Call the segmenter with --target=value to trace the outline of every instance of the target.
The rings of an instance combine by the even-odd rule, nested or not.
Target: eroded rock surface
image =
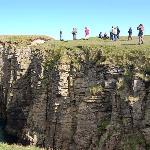
[[[7,124],[6,129],[8,133],[19,137],[19,142],[31,144],[56,150],[124,150],[128,149],[137,150],[145,150],[150,148],[150,81],[139,78],[133,70],[133,76],[127,81],[124,75],[124,69],[116,66],[111,66],[102,64],[96,66],[93,62],[87,61],[80,63],[80,69],[78,69],[70,63],[66,63],[62,61],[57,63],[56,66],[48,70],[44,70],[42,63],[44,58],[32,52],[31,47],[21,48],[16,48],[8,44],[1,47],[0,60],[0,102],[1,106],[0,111],[2,117],[7,119]]]

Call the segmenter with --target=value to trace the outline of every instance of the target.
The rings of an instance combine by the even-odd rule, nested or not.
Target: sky
[[[84,28],[87,27],[90,29],[90,36],[94,37],[98,35],[100,31],[104,33],[105,32],[109,34],[110,29],[111,31],[111,26],[119,26],[121,32],[120,35],[127,35],[127,32],[130,26],[133,30],[133,35],[137,35],[139,33],[136,29],[137,26],[142,23],[145,28],[144,34],[150,34],[150,0],[90,0],[0,0],[0,34],[5,35],[9,34],[10,35],[32,35],[47,35],[59,40],[59,31],[62,30],[63,32],[63,36],[64,40],[72,39],[72,28],[76,26],[78,33],[77,38],[84,38]]]

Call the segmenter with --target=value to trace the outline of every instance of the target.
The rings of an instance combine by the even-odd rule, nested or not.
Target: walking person
[[[117,38],[119,39],[120,30],[118,26],[116,27],[117,29]]]
[[[89,36],[89,34],[90,30],[86,27],[85,28],[85,39],[88,40]]]
[[[132,41],[132,28],[130,27],[128,31],[129,36],[128,34],[128,40],[131,39]]]
[[[137,30],[139,30],[138,36],[139,38],[139,45],[142,44],[143,44],[143,34],[144,28],[143,24],[140,24],[137,28]]]
[[[74,40],[76,40],[77,29],[75,28],[74,27],[72,31],[73,39]]]

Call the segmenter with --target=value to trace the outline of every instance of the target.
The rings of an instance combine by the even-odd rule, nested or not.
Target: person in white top
[[[116,41],[117,39],[117,28],[115,28],[117,27],[113,28],[112,32],[114,36],[114,39],[112,40]]]

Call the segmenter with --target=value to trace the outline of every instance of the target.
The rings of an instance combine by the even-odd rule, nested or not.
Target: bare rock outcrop
[[[47,148],[51,148],[55,150],[124,150],[128,149],[137,150],[147,150],[150,146],[150,114],[150,80],[144,80],[138,76],[136,71],[130,70],[132,74],[128,79],[124,74],[124,68],[120,68],[117,66],[111,66],[104,64],[97,65],[90,60],[79,62],[80,68],[71,64],[71,62],[59,61],[52,67],[46,70],[43,66],[44,57],[39,55],[29,47],[18,49],[8,44],[1,47],[0,62],[1,62],[0,71],[0,101],[1,105],[0,112],[2,117],[7,119],[7,124],[6,129],[9,134],[16,135],[21,143],[26,144],[31,144]]]

